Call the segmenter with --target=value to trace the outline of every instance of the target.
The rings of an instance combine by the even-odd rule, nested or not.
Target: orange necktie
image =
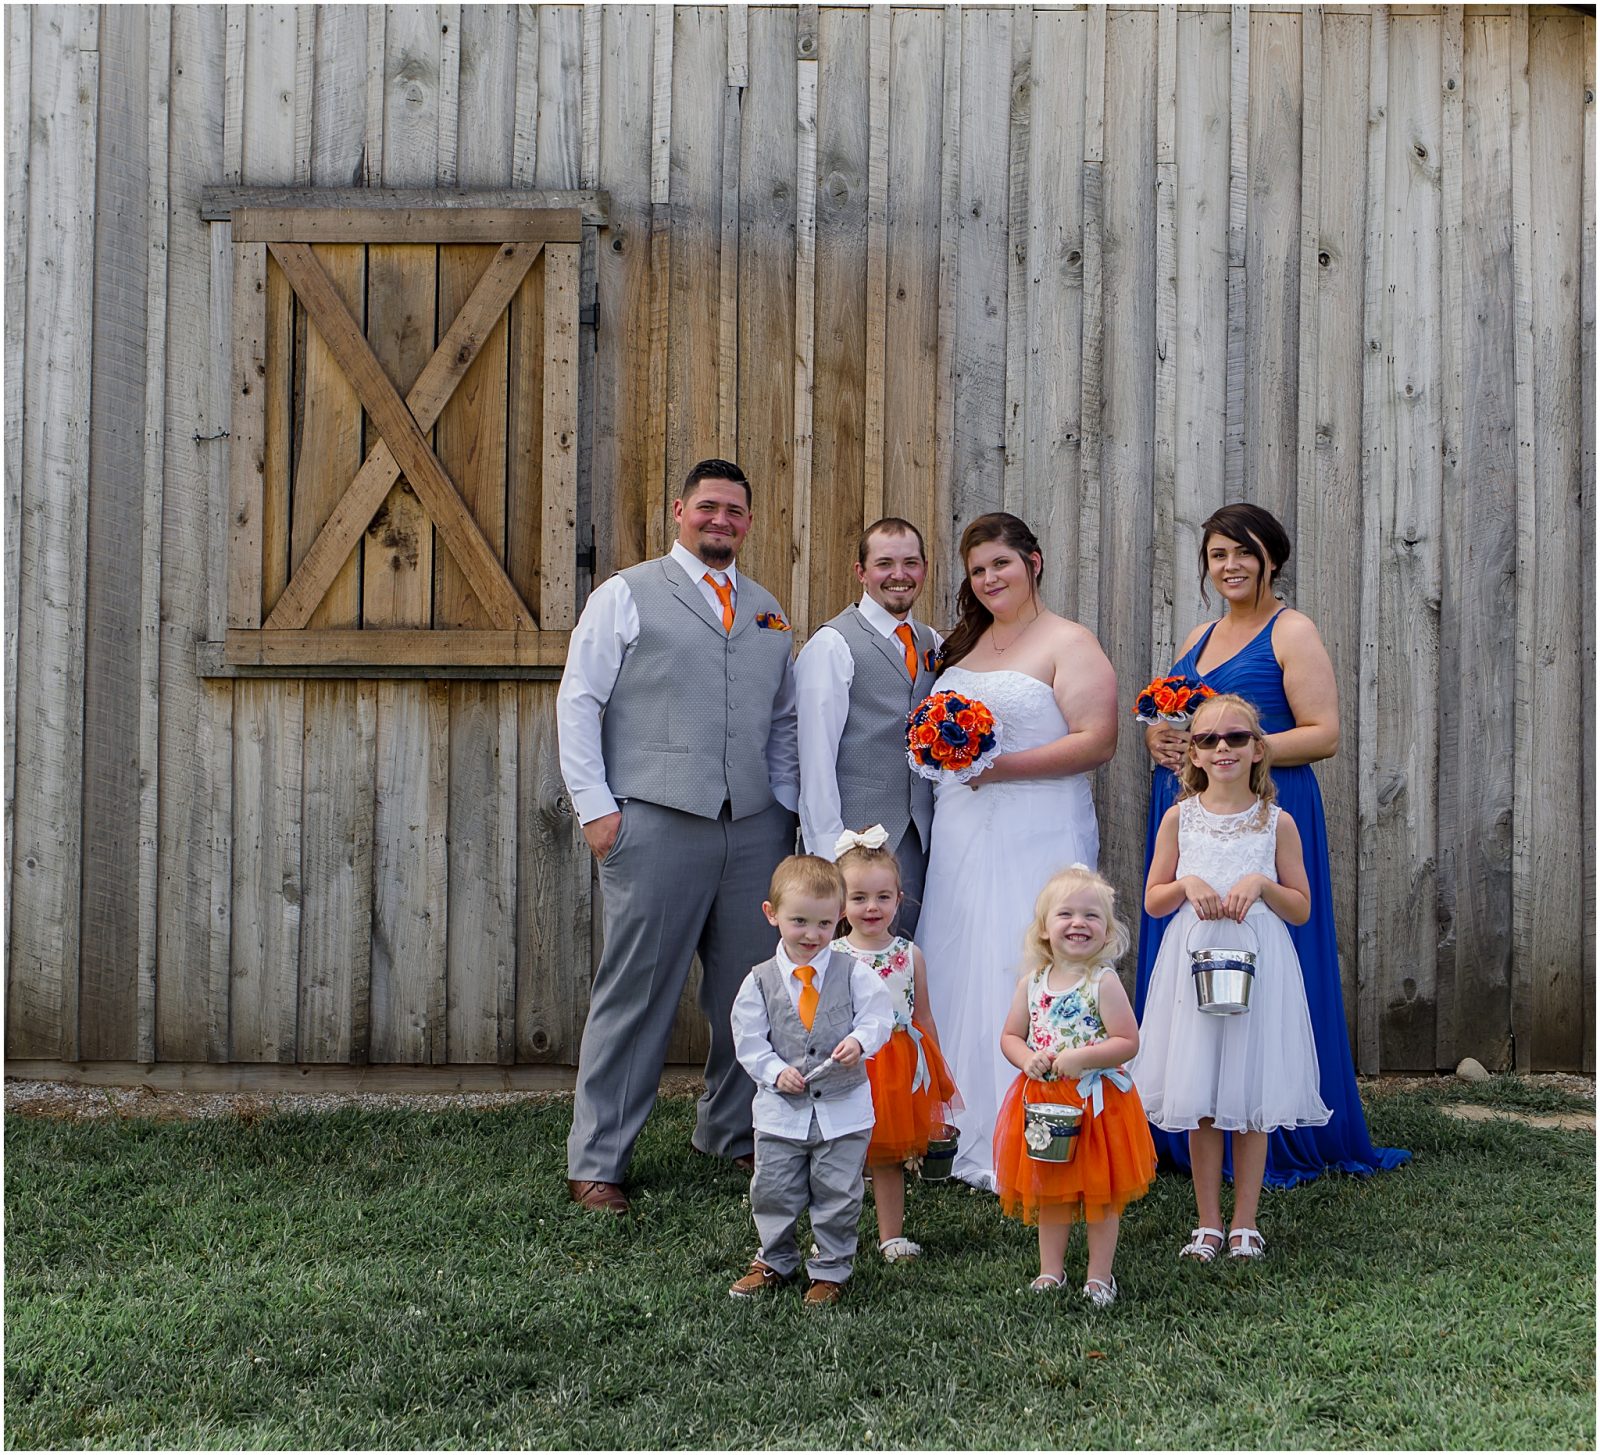
[[[804,1027],[809,1031],[813,1026],[816,1012],[820,997],[813,984],[815,970],[813,966],[808,965],[796,967],[793,971],[794,976],[802,982],[802,988],[799,995],[797,1008],[799,1017]]]
[[[734,621],[733,589],[730,583],[719,583],[712,573],[708,572],[703,575],[703,580],[712,585],[722,605],[722,621],[725,632],[731,632]]]
[[[914,642],[913,631],[909,624],[901,624],[895,630],[894,634],[902,643],[906,668],[913,683],[917,675],[917,654]]]

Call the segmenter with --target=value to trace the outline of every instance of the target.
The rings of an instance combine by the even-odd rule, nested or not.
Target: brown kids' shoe
[[[741,1299],[754,1298],[775,1290],[789,1280],[758,1260],[754,1260],[746,1274],[729,1287],[729,1297]]]
[[[803,1298],[803,1307],[822,1307],[838,1303],[842,1297],[843,1284],[824,1280],[812,1280]]]

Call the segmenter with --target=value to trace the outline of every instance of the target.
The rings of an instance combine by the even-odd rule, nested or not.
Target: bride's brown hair
[[[1031,590],[1035,598],[1043,569],[1043,553],[1039,541],[1024,521],[1007,512],[993,512],[978,517],[967,526],[960,540],[959,551],[963,566],[962,581],[957,594],[958,620],[945,639],[940,660],[941,670],[954,666],[973,650],[982,634],[993,622],[993,616],[977,598],[971,587],[966,564],[971,551],[981,545],[997,540],[1016,551],[1028,562],[1031,579]],[[1038,570],[1034,569],[1032,559],[1038,556]]]

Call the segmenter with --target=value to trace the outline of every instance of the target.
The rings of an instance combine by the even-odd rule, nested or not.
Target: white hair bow
[[[881,849],[887,844],[888,836],[886,829],[880,824],[875,824],[860,832],[846,830],[839,836],[834,847],[835,859],[853,847],[861,847],[871,850]]]

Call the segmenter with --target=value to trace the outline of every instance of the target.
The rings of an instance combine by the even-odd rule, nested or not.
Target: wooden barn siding
[[[600,912],[556,764],[552,683],[199,679],[195,660],[227,620],[233,266],[227,226],[199,221],[199,189],[212,183],[605,188],[612,220],[584,262],[579,502],[593,526],[598,578],[664,546],[674,479],[700,454],[734,451],[761,491],[745,564],[787,600],[801,635],[853,596],[847,553],[863,521],[885,511],[920,521],[934,550],[928,616],[948,620],[960,526],[1002,505],[1032,521],[1047,548],[1047,600],[1101,632],[1126,698],[1205,614],[1193,572],[1200,520],[1225,499],[1259,498],[1292,527],[1289,595],[1322,625],[1342,693],[1343,751],[1323,766],[1348,1011],[1362,1070],[1429,1069],[1473,1053],[1493,1066],[1593,1068],[1593,781],[1579,720],[1593,646],[1593,21],[1559,8],[956,8],[449,6],[18,8],[7,10],[6,869],[10,894],[7,1053],[16,1059],[573,1062]],[[475,609],[409,490],[398,486],[321,613],[412,620],[429,599]],[[293,376],[266,389],[256,450],[293,452],[300,498],[325,512],[362,431],[311,330],[298,338]],[[1146,761],[1132,725],[1097,784],[1107,872],[1136,903],[1143,849]],[[382,317],[384,254],[375,248],[366,295],[375,347],[404,387],[420,365],[407,319]],[[279,587],[317,524],[267,512],[265,565]],[[484,527],[518,540],[539,503],[513,501]],[[287,439],[287,388],[316,399],[300,439]],[[438,302],[446,320],[471,282],[442,269]],[[672,1052],[691,1059],[704,1039],[688,1015]],[[435,433],[444,455],[467,420],[448,412]]]

